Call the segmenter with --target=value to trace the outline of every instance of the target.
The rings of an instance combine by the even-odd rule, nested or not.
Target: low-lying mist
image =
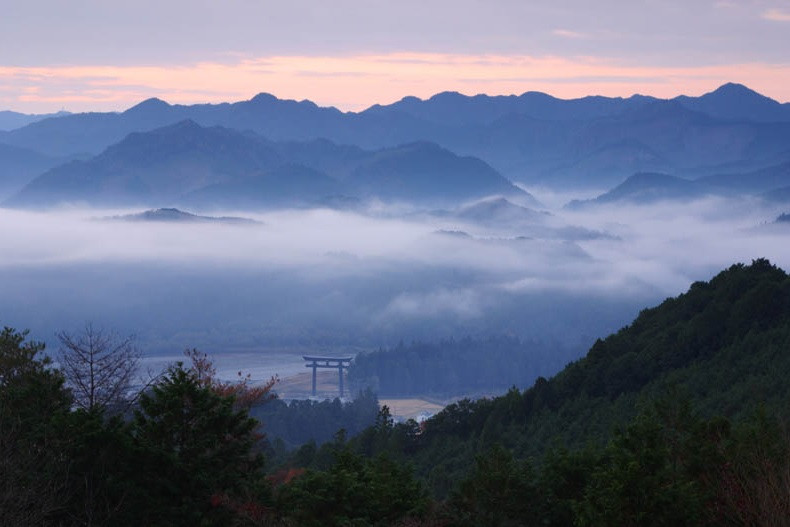
[[[228,211],[222,215],[247,217],[258,222],[245,224],[127,221],[107,219],[134,211],[72,209],[37,213],[0,209],[0,324],[30,329],[33,337],[54,344],[55,330],[79,330],[86,321],[138,337],[138,344],[151,356],[177,356],[182,349],[193,346],[227,359],[228,372],[248,365],[268,374],[294,371],[300,351],[358,351],[405,341],[505,334],[550,342],[583,353],[594,340],[629,322],[639,311],[732,264],[763,257],[784,268],[790,267],[790,225],[770,225],[780,211],[762,208],[756,201],[714,199],[688,203],[630,206],[614,205],[570,211],[558,207],[521,217],[464,213],[444,212],[401,213],[379,208],[374,212],[347,212],[325,209],[279,211],[253,214]],[[546,196],[543,203],[558,203],[556,197]]]

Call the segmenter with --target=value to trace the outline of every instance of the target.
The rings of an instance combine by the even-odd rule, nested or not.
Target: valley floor
[[[419,421],[434,415],[456,399],[441,400],[433,398],[426,398],[406,397],[402,398],[392,397],[379,399],[380,406],[386,405],[389,409],[392,416],[397,420],[415,419]],[[279,398],[284,400],[303,399],[311,398],[311,372],[308,371],[280,379],[275,388]],[[316,399],[322,400],[329,398],[339,397],[337,372],[332,371],[325,371],[317,373]],[[349,397],[350,393],[347,387],[345,396]]]

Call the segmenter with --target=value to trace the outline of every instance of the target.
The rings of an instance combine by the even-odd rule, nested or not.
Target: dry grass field
[[[379,400],[381,406],[385,405],[389,408],[391,415],[399,419],[407,419],[411,418],[419,421],[434,414],[443,409],[445,405],[417,398],[388,398]]]
[[[403,420],[411,418],[417,420],[434,414],[452,401],[441,401],[416,398],[386,398],[380,400],[380,405],[387,405],[392,416],[399,420]],[[303,399],[311,397],[311,381],[312,373],[308,371],[280,379],[275,386],[275,390],[282,399]],[[320,399],[333,398],[339,396],[338,385],[338,375],[336,371],[318,371],[317,376],[317,392],[316,397]],[[346,384],[346,398],[350,395]]]

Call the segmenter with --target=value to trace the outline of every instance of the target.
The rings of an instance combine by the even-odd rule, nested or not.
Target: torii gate
[[[304,360],[308,362],[305,366],[312,369],[312,396],[316,396],[316,374],[317,368],[324,368],[337,369],[339,376],[339,391],[341,399],[344,395],[344,386],[343,369],[348,368],[353,357],[325,357],[303,356]]]

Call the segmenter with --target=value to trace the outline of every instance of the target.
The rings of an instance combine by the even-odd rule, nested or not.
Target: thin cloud
[[[790,22],[790,12],[778,9],[770,9],[762,13],[762,18],[767,20],[779,22]]]
[[[564,38],[573,39],[582,39],[587,38],[587,34],[579,32],[566,29],[554,29],[552,32],[553,35]]]

